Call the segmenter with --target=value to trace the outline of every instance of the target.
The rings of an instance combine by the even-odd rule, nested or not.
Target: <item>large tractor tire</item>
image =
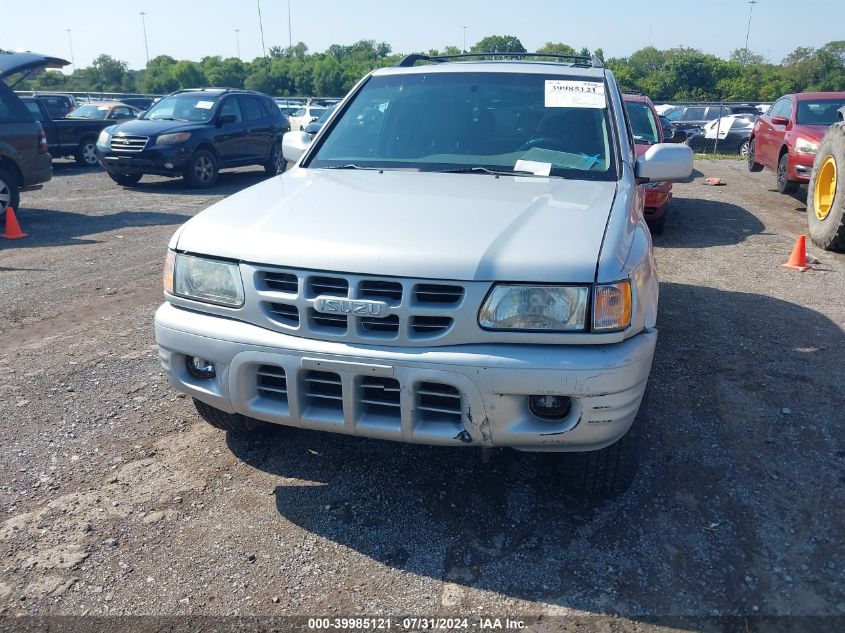
[[[824,249],[845,251],[845,121],[831,127],[823,138],[814,162],[811,178],[808,186],[807,207],[808,231],[813,243]]]

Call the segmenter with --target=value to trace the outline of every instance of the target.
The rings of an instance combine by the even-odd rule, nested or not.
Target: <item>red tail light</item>
[[[48,153],[49,149],[48,147],[47,138],[44,129],[39,125],[39,130],[40,134],[39,145],[38,149],[39,153]]]

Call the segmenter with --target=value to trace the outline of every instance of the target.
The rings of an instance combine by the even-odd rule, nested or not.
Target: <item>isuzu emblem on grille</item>
[[[321,296],[316,298],[314,304],[314,308],[317,312],[339,314],[348,314],[358,316],[381,318],[388,316],[388,306],[386,302],[378,301],[341,299]]]

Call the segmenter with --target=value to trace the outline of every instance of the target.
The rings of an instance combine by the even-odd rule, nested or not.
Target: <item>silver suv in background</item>
[[[465,447],[499,447],[567,453],[564,483],[593,496],[620,493],[632,479],[636,464],[636,435],[629,433],[645,389],[655,347],[658,285],[650,235],[642,214],[644,182],[687,179],[693,166],[688,146],[655,144],[637,159],[625,108],[613,74],[596,59],[561,57],[555,62],[487,61],[482,59],[410,56],[395,67],[372,71],[353,89],[314,140],[299,130],[285,134],[282,151],[295,168],[217,203],[182,226],[170,241],[164,272],[165,299],[154,320],[161,361],[173,386],[192,396],[200,414],[213,425],[232,432],[245,432],[276,424],[406,442]]]

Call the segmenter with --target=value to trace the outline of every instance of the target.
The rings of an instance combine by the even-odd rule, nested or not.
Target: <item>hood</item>
[[[41,68],[61,68],[71,63],[63,59],[29,52],[16,53],[6,52],[0,52],[0,79],[3,79],[12,74],[34,70]]]
[[[127,134],[149,136],[170,132],[191,131],[200,128],[204,128],[208,127],[209,123],[161,120],[157,121],[145,119],[132,119],[119,124],[112,131],[113,134]]]
[[[478,174],[447,174],[389,171],[339,171],[296,168],[280,177],[272,178],[221,201],[188,221],[179,234],[177,248],[181,251],[278,266],[340,272],[437,279],[588,283],[595,280],[598,257],[616,188],[616,182],[567,180],[559,178],[493,176]]]

